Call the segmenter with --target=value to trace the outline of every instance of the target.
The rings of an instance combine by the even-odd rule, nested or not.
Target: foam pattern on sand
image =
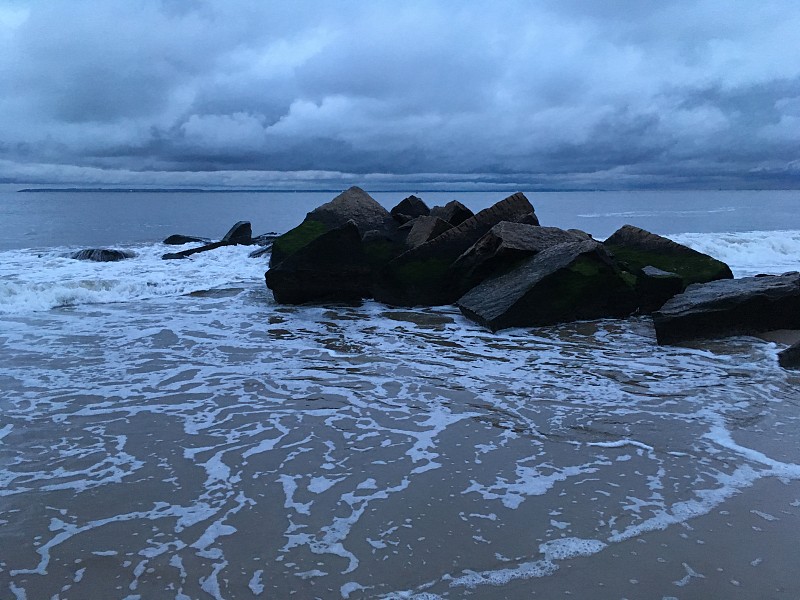
[[[800,468],[786,449],[798,446],[797,378],[776,367],[776,345],[743,337],[698,348],[657,347],[650,321],[602,322],[489,334],[450,309],[397,311],[370,302],[360,307],[278,307],[255,279],[235,295],[156,297],[135,304],[95,304],[4,316],[0,342],[0,581],[4,595],[17,597],[222,598],[245,597],[442,598],[551,575],[568,562],[589,561],[624,541],[704,516],[760,479],[800,479]]]

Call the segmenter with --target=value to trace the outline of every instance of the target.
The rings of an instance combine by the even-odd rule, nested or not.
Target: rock
[[[422,216],[412,220],[412,225],[405,240],[405,244],[407,248],[413,248],[421,245],[435,238],[446,231],[453,228],[453,225],[437,217],[431,216]]]
[[[682,293],[672,298],[652,315],[659,344],[670,344],[693,339],[745,335],[780,329],[800,329],[800,273],[795,272],[777,276],[765,276],[726,280],[719,280],[708,283],[691,285]]]
[[[480,212],[458,225],[423,244],[407,251],[389,262],[379,273],[373,289],[375,298],[387,304],[402,306],[450,304],[460,296],[459,289],[454,288],[450,268],[455,260],[494,226],[502,221],[516,222],[533,213],[533,207],[523,194],[517,193]]]
[[[503,221],[492,228],[454,262],[452,268],[457,274],[460,290],[464,293],[488,277],[505,273],[525,259],[555,245],[590,238],[557,228],[536,226],[528,224]]]
[[[685,286],[682,278],[675,273],[667,272],[649,265],[643,268],[637,275],[636,290],[638,298],[639,309],[640,313],[648,314],[659,308],[672,297],[682,292]]]
[[[128,251],[124,251],[112,249],[98,248],[79,250],[69,256],[73,259],[100,262],[114,262],[134,257],[135,253]]]
[[[367,231],[376,230],[390,232],[396,229],[397,225],[388,211],[359,187],[352,187],[327,203],[322,205],[309,213],[301,224],[275,239],[269,266],[274,266],[315,239],[328,231],[341,227],[350,221],[354,221],[362,237]]]
[[[414,195],[412,195],[403,200],[390,210],[390,214],[398,223],[402,224],[421,216],[425,216],[429,215],[430,211],[429,207],[421,199]]]
[[[207,244],[194,248],[175,253],[167,253],[161,256],[162,260],[183,259],[195,254],[213,250],[225,246],[234,245],[230,242],[220,241]]]
[[[261,247],[253,251],[248,254],[248,258],[260,258],[270,253],[272,248],[272,243]]]
[[[635,274],[646,266],[652,266],[664,271],[678,274],[682,279],[684,288],[693,283],[702,283],[722,279],[731,279],[733,275],[727,264],[663,237],[630,225],[625,225],[606,240],[604,244],[620,262]]]
[[[454,226],[459,225],[475,215],[472,211],[457,200],[453,200],[442,207],[436,206],[430,210],[430,215],[438,217]]]
[[[223,237],[221,241],[226,242],[230,244],[249,245],[252,243],[252,232],[251,223],[247,221],[240,221],[235,224],[231,228]]]
[[[564,243],[548,248],[529,258],[519,266],[506,274],[486,280],[465,294],[457,303],[463,315],[494,331],[510,327],[540,326],[572,321],[605,318],[621,318],[629,315],[635,307],[634,277],[618,268],[613,258],[601,243],[591,240]]]
[[[308,302],[356,302],[369,295],[371,272],[363,248],[360,232],[354,221],[325,232],[268,270],[265,276],[267,287],[272,290],[276,301],[280,303],[298,304]]]
[[[209,239],[205,238],[196,237],[179,234],[174,234],[165,239],[162,243],[169,245],[183,245],[189,243],[208,243],[211,241]]]
[[[800,369],[800,342],[798,342],[778,354],[779,362],[780,366],[786,369]]]

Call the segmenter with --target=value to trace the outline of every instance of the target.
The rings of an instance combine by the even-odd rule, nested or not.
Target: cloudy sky
[[[91,0],[0,0],[0,183],[24,185],[145,185],[330,188],[354,181],[373,189],[409,186],[470,188],[502,183],[523,188],[755,188],[800,187],[800,4],[795,0],[534,0],[515,2],[316,1]]]

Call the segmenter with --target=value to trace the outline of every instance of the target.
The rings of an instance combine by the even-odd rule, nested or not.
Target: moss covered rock
[[[680,277],[684,288],[693,283],[703,283],[716,280],[734,278],[728,265],[712,257],[677,243],[669,239],[630,225],[625,225],[606,240],[603,245],[628,269],[637,275],[644,267],[651,266],[665,272],[674,273]]]
[[[621,318],[629,315],[636,308],[635,279],[618,268],[613,259],[600,243],[592,240],[565,243],[551,247],[528,259],[519,266],[504,275],[486,280],[465,294],[457,303],[463,315],[494,331],[508,327],[548,325],[565,322],[603,318]]]

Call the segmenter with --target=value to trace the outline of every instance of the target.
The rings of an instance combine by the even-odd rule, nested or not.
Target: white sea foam
[[[56,248],[43,251],[27,250],[15,250],[0,252],[0,313],[17,314],[88,304],[136,301],[162,297],[178,296],[194,292],[245,285],[263,284],[263,276],[267,266],[265,258],[251,259],[247,256],[253,247],[245,246],[231,246],[193,255],[187,259],[175,260],[161,260],[162,254],[175,251],[175,247],[156,244],[126,248],[135,252],[135,257],[121,261],[102,263],[67,258],[74,248]],[[192,244],[177,249],[189,249]]]
[[[800,270],[800,231],[796,230],[786,231],[763,231],[720,233],[686,233],[667,236],[675,241],[719,259],[730,266],[736,277],[750,276],[761,273],[779,274],[784,272]]]

